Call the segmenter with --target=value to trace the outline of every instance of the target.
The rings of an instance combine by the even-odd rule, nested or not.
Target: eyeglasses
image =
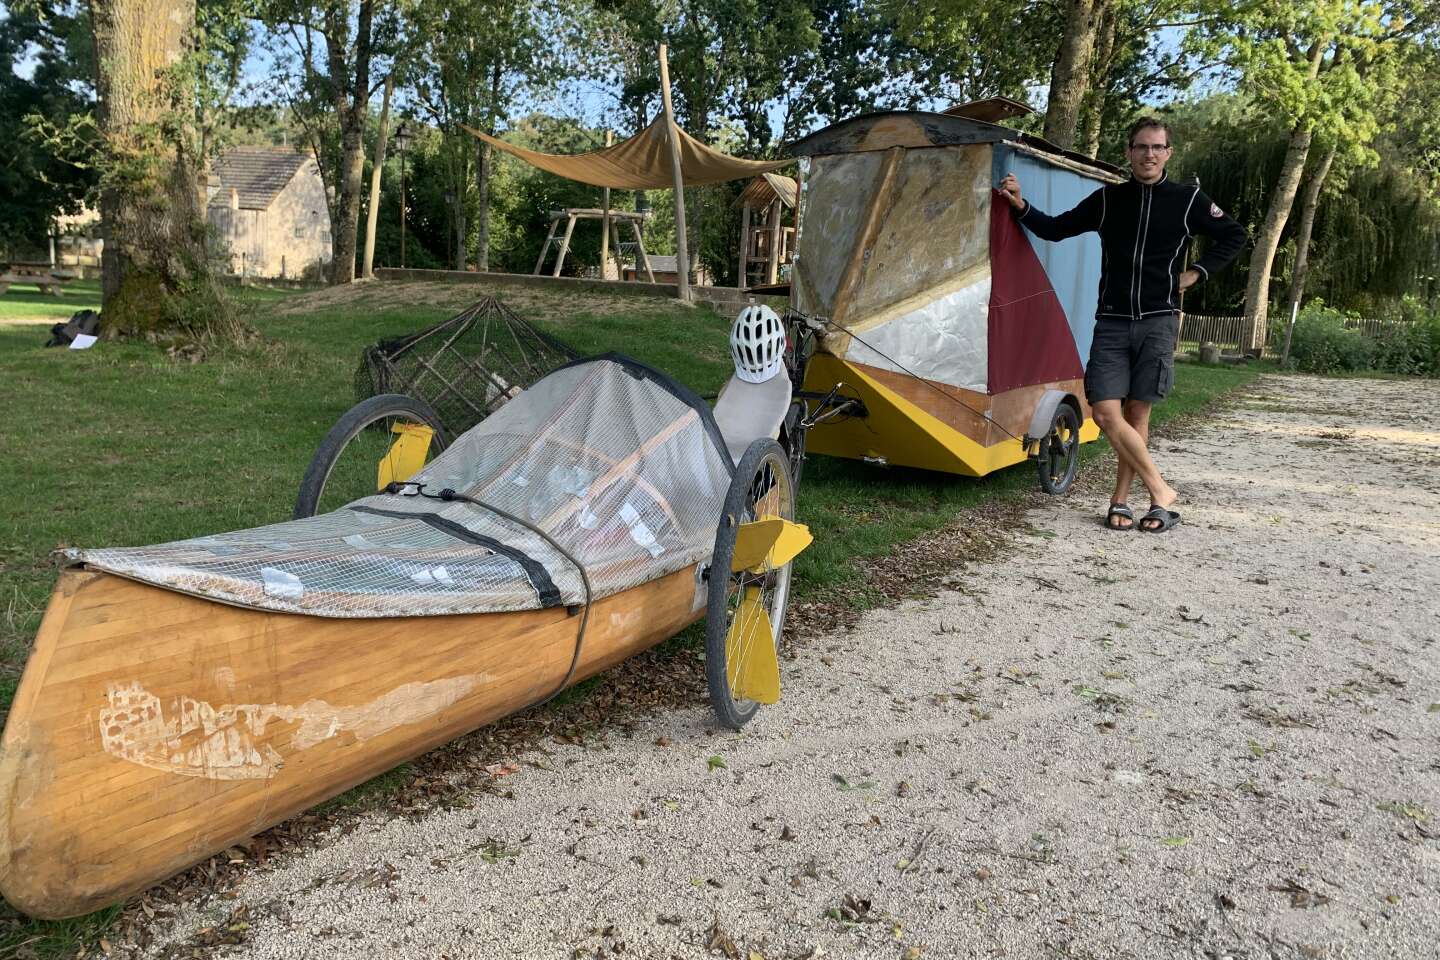
[[[1136,152],[1145,154],[1152,153],[1162,153],[1171,149],[1169,144],[1160,145],[1150,144],[1130,144],[1129,149]]]

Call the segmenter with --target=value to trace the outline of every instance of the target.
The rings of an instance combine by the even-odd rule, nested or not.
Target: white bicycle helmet
[[[733,325],[730,338],[731,350],[737,376],[745,382],[762,383],[769,380],[782,370],[784,361],[785,335],[779,316],[769,306],[752,304],[742,309]]]

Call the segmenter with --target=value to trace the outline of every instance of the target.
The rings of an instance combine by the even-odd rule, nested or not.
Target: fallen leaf
[[[1183,846],[1189,843],[1191,838],[1187,836],[1170,836],[1162,839],[1162,843],[1168,847],[1178,847]]]
[[[707,760],[707,769],[712,771],[716,769],[728,769],[727,765],[721,756],[717,755],[711,755]]]

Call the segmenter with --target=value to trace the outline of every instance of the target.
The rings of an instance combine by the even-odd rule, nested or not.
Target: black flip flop
[[[1152,506],[1150,510],[1142,517],[1137,525],[1140,530],[1147,533],[1163,533],[1171,529],[1181,522],[1181,515],[1177,512],[1164,507]],[[1159,524],[1158,526],[1145,526],[1147,520]]]
[[[1127,503],[1111,503],[1103,524],[1106,529],[1118,532],[1130,532],[1134,530],[1136,525],[1133,511]],[[1111,519],[1117,516],[1131,520],[1130,526],[1115,525]]]

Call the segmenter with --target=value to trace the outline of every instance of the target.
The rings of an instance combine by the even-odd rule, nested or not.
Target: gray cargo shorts
[[[1167,396],[1173,384],[1175,351],[1179,321],[1178,314],[1162,314],[1138,320],[1097,318],[1084,382],[1087,401],[1092,405],[1101,400],[1129,399],[1156,404]]]

